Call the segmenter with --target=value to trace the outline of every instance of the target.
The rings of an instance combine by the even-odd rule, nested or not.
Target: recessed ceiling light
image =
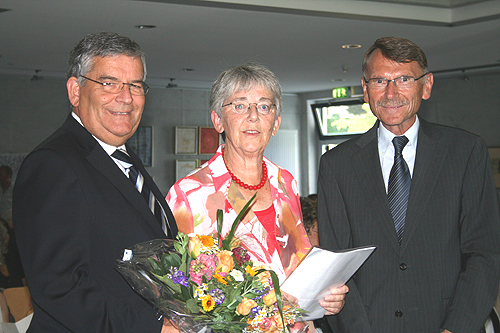
[[[157,27],[158,26],[152,25],[136,25],[135,28],[142,29],[153,29]]]
[[[191,72],[195,70],[192,68],[183,68],[182,71],[187,72]]]
[[[361,45],[359,44],[346,44],[341,46],[343,47],[341,48],[346,49],[357,48],[361,48]]]

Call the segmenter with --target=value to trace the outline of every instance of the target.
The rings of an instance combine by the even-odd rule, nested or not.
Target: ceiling
[[[411,39],[422,47],[428,56],[430,69],[436,73],[456,72],[467,67],[466,74],[478,68],[482,70],[500,70],[500,1],[456,0],[365,1],[351,0],[183,0],[172,1],[164,0],[1,0],[0,8],[8,10],[0,13],[0,73],[35,76],[39,79],[64,76],[70,50],[87,33],[102,31],[112,31],[124,34],[136,40],[147,54],[148,76],[147,83],[154,87],[166,87],[170,81],[179,88],[209,89],[213,81],[221,71],[230,66],[246,62],[259,62],[269,67],[279,77],[285,93],[296,93],[324,90],[342,86],[359,85],[363,53],[380,36],[399,36]],[[361,48],[342,49],[344,44],[360,44]],[[155,29],[137,29],[136,25],[155,25]]]

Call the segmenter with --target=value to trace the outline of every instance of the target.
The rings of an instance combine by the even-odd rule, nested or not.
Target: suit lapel
[[[81,150],[86,152],[86,158],[89,163],[109,180],[126,199],[142,216],[144,220],[156,230],[162,232],[161,227],[141,195],[109,156],[89,132],[74,119],[70,113],[63,127],[68,131],[78,144]]]
[[[377,122],[368,132],[361,136],[357,143],[360,149],[353,156],[353,164],[354,170],[365,190],[365,195],[366,209],[372,212],[373,216],[373,221],[378,225],[373,227],[379,227],[385,235],[389,242],[396,252],[400,253],[400,246],[397,238],[395,229],[387,199],[384,182],[381,169],[378,148],[377,130],[379,122]]]
[[[429,123],[420,118],[420,124],[415,162],[405,224],[405,229],[401,246],[404,251],[413,234],[415,229],[422,219],[421,215],[425,208],[430,197],[429,193],[432,193],[444,162],[446,154],[446,148],[440,144],[439,139],[442,134]]]

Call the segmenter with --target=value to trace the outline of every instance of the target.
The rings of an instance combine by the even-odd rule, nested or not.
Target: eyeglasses
[[[102,82],[94,80],[80,74],[80,76],[88,80],[99,84],[103,86],[103,90],[108,93],[114,94],[118,93],[123,90],[124,86],[128,84],[130,93],[133,95],[141,96],[146,95],[149,90],[149,87],[145,82],[135,83],[118,82],[111,80],[107,80],[106,82]]]
[[[421,76],[417,78],[410,76],[402,76],[391,80],[384,78],[378,78],[364,79],[367,86],[373,89],[384,89],[388,86],[389,82],[394,82],[395,86],[401,89],[404,89],[413,87],[417,81],[425,76],[430,73],[426,73]]]
[[[263,115],[267,115],[271,113],[275,108],[275,104],[271,104],[266,102],[254,103],[249,103],[245,101],[235,101],[237,102],[232,102],[221,106],[223,107],[232,106],[233,111],[238,114],[244,114],[248,112],[250,110],[251,106],[255,104],[258,112],[259,113]]]

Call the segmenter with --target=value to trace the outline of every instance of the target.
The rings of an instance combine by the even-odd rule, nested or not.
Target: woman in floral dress
[[[281,87],[275,75],[265,67],[255,64],[247,64],[231,68],[223,72],[213,84],[210,98],[211,118],[216,130],[224,136],[225,144],[220,146],[214,156],[198,169],[175,183],[170,190],[166,198],[173,212],[180,232],[189,234],[208,235],[217,233],[217,224],[216,213],[219,208],[224,214],[222,231],[223,237],[229,233],[232,223],[250,198],[256,196],[244,218],[236,230],[235,235],[254,260],[265,264],[276,272],[281,282],[294,270],[310,249],[311,245],[301,220],[300,198],[296,181],[288,171],[276,165],[264,157],[264,151],[271,137],[275,135],[280,125],[282,100],[281,95]],[[347,286],[334,290],[321,303],[329,315],[338,313],[343,306]]]

